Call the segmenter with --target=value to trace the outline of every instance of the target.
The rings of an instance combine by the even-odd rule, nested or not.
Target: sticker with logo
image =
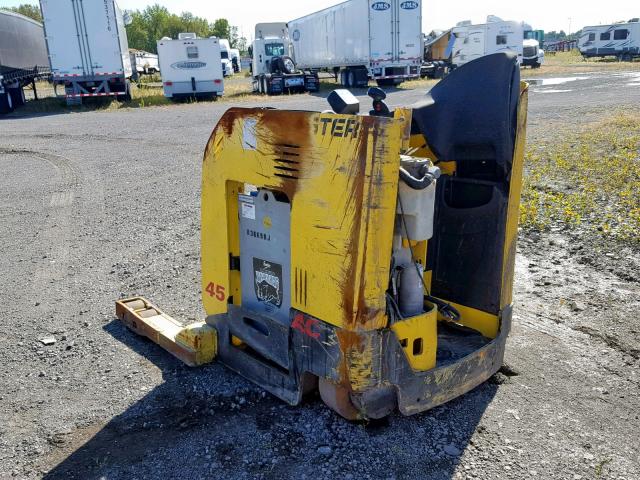
[[[258,300],[276,307],[282,306],[283,294],[282,266],[256,257],[253,258],[254,281],[255,293]]]
[[[193,61],[184,61],[180,62],[172,63],[171,68],[184,70],[185,69],[198,69],[206,67],[207,64],[205,62]]]
[[[294,41],[299,41],[301,35],[299,29],[295,29],[293,32],[292,37]]]
[[[372,9],[376,11],[384,11],[390,9],[391,5],[390,4],[386,2],[378,1],[379,2],[374,2],[371,6]]]
[[[411,0],[409,1],[405,1],[400,4],[400,8],[407,10],[411,10],[415,9],[419,7],[419,3],[416,1]]]

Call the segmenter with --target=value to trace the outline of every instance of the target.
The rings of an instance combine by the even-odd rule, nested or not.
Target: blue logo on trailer
[[[385,2],[376,2],[371,5],[371,9],[378,11],[382,11],[390,9],[391,5],[389,3]]]
[[[298,41],[300,38],[300,33],[299,29],[295,29],[293,33],[293,39],[294,41]]]
[[[403,9],[410,10],[418,8],[419,6],[418,2],[414,1],[405,1],[400,4],[400,7]]]

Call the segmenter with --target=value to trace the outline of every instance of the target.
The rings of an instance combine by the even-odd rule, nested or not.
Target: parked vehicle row
[[[345,88],[364,87],[372,80],[383,86],[397,85],[407,80],[422,77],[441,78],[449,71],[482,56],[505,51],[515,52],[521,66],[540,67],[544,61],[544,32],[521,22],[509,21],[490,15],[482,25],[463,20],[450,30],[434,32],[424,38],[421,32],[422,14],[421,0],[348,0],[339,4],[287,22],[256,24],[250,68],[255,92],[269,94],[319,90],[319,73],[332,74]],[[129,20],[114,1],[86,2],[74,0],[39,0],[45,26],[14,13],[0,11],[0,113],[5,113],[24,102],[23,86],[50,72],[54,86],[64,88],[64,97],[68,104],[80,104],[85,97],[102,97],[131,98],[131,78],[138,79],[142,75],[161,73],[165,96],[171,98],[190,96],[221,96],[224,90],[224,79],[242,70],[243,61],[227,39],[198,38],[193,33],[181,33],[177,39],[164,38],[158,41],[158,54],[129,49],[125,25]],[[584,57],[616,56],[619,60],[632,60],[640,55],[640,23],[637,18],[623,23],[585,27],[577,45]]]

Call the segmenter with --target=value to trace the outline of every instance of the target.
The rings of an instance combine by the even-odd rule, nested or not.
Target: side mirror
[[[123,15],[123,21],[125,25],[126,26],[131,25],[133,21],[133,19],[132,15],[128,12],[124,12]]]

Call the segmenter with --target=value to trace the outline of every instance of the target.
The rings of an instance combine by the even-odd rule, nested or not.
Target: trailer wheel
[[[26,102],[24,91],[22,87],[18,87],[14,88],[8,89],[8,94],[11,98],[14,109],[24,105]]]
[[[130,102],[132,99],[131,88],[131,82],[128,80],[126,80],[125,83],[125,93],[123,97],[123,100],[127,102]]]
[[[356,87],[356,80],[355,71],[352,69],[348,69],[346,72],[346,78],[347,88],[352,89]]]
[[[11,113],[14,109],[13,100],[12,102],[12,97],[8,92],[6,93],[0,94],[0,114],[6,114]]]

